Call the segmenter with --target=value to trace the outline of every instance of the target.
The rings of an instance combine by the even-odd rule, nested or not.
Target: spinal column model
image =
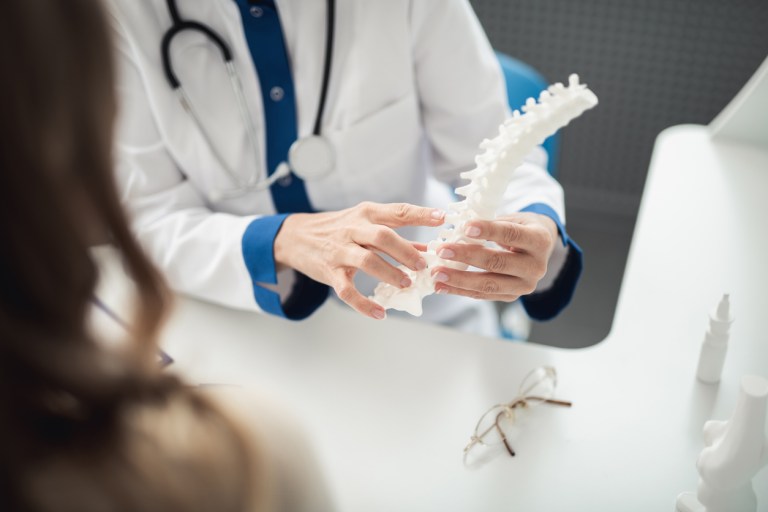
[[[574,75],[570,75],[568,87],[558,82],[541,93],[538,104],[534,98],[529,98],[522,109],[524,114],[517,111],[499,127],[499,134],[492,140],[485,139],[480,145],[482,153],[475,158],[476,167],[472,170],[462,173],[460,177],[471,180],[469,184],[455,189],[456,194],[464,196],[465,200],[449,205],[445,222],[453,226],[441,233],[439,238],[430,242],[424,255],[427,265],[426,270],[412,271],[404,266],[400,267],[412,281],[411,287],[401,289],[382,282],[376,287],[372,299],[387,309],[398,309],[419,317],[422,313],[422,298],[435,292],[435,282],[430,270],[437,266],[462,268],[461,264],[441,259],[436,254],[437,248],[444,243],[483,243],[463,236],[465,223],[474,219],[494,219],[514,170],[522,165],[526,156],[548,137],[590,108],[598,103],[597,97]]]

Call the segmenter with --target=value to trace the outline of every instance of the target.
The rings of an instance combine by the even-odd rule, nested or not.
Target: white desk
[[[698,479],[694,461],[702,447],[701,429],[705,419],[730,417],[737,397],[739,377],[749,373],[768,376],[768,152],[710,143],[704,126],[679,126],[664,131],[657,141],[611,335],[593,348],[570,350],[470,336],[405,320],[370,321],[331,301],[306,322],[294,323],[225,309],[182,298],[162,343],[176,360],[175,368],[194,382],[248,384],[284,403],[287,409],[301,419],[324,468],[338,509],[344,511],[673,511],[678,492],[695,491]],[[523,437],[516,443],[517,457],[498,457],[479,469],[469,470],[462,465],[462,451],[480,414],[493,404],[511,399],[527,370],[544,363],[556,366],[560,377],[558,396],[574,401],[572,410],[542,406],[525,416]],[[710,311],[724,291],[730,292],[735,320],[721,385],[708,386],[695,381],[695,366]],[[753,480],[761,510],[768,510],[768,470]]]

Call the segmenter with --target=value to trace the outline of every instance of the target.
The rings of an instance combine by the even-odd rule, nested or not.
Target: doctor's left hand
[[[557,226],[551,218],[536,213],[520,212],[489,221],[475,220],[467,223],[465,230],[466,237],[495,242],[497,248],[476,244],[444,244],[438,248],[438,256],[444,259],[464,263],[479,269],[481,271],[459,270],[441,266],[434,268],[431,274],[436,277],[436,292],[466,296],[474,298],[510,302],[533,292],[539,282],[546,273],[549,259],[559,238]]]
[[[414,271],[426,268],[426,261],[412,243],[399,236],[393,228],[408,226],[438,226],[444,223],[444,211],[402,203],[386,204],[364,202],[354,207],[340,211],[306,214],[302,213],[292,214],[286,218],[274,241],[274,258],[278,265],[294,269],[317,281],[331,286],[342,300],[357,311],[372,318],[382,319],[386,316],[384,308],[361,294],[354,286],[353,278],[358,270],[399,288],[410,286],[411,282],[405,273],[383,259],[378,253],[385,253],[399,263]]]

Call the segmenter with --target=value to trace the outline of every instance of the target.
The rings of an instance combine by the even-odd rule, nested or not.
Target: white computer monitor
[[[766,58],[755,73],[735,97],[709,125],[713,139],[732,140],[749,144],[768,149],[768,58]]]

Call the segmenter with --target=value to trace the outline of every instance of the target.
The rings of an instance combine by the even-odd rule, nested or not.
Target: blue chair
[[[496,52],[500,64],[505,78],[509,105],[511,109],[518,110],[523,106],[527,98],[531,97],[538,98],[539,94],[549,85],[542,75],[530,66],[510,56]],[[557,164],[559,153],[559,132],[545,140],[542,146],[548,154],[548,161],[547,170],[552,176],[557,177]]]

